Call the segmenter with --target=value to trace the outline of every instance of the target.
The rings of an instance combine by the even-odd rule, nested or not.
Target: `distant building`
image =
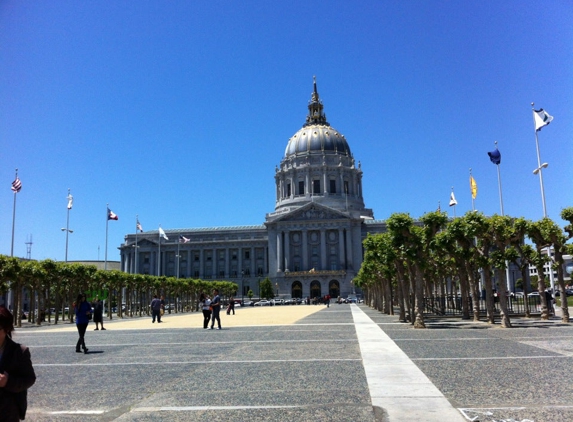
[[[269,276],[278,294],[295,297],[346,296],[355,292],[352,280],[357,274],[363,259],[362,240],[370,233],[380,233],[386,230],[385,222],[374,220],[372,209],[365,208],[362,192],[362,171],[360,163],[356,163],[346,138],[327,122],[315,82],[305,123],[289,140],[282,160],[275,170],[275,211],[266,214],[264,224],[251,226],[175,229],[164,230],[169,240],[161,239],[157,230],[127,235],[124,244],[120,245],[121,269],[125,272],[219,280],[237,281],[245,296],[250,288],[258,296],[258,285],[262,279]]]
[[[573,273],[573,260],[571,255],[564,255],[564,278],[565,284],[571,284],[571,273]],[[545,263],[544,268],[544,275],[549,282],[550,279],[551,271],[553,271],[553,278],[557,284],[557,270],[555,269],[551,270],[551,263]],[[533,265],[529,265],[529,273],[530,277],[534,276],[537,277],[539,276],[537,268]],[[550,249],[552,258],[554,256],[554,250],[552,246]],[[547,254],[548,249],[547,248],[543,250],[543,254]],[[547,282],[547,287],[551,287],[548,284]],[[558,289],[558,287],[555,288]]]

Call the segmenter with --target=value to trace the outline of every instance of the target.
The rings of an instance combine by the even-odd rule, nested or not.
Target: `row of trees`
[[[557,274],[557,281],[561,295],[562,321],[568,323],[569,319],[563,269],[564,263],[563,255],[573,253],[573,245],[567,243],[573,236],[573,206],[561,211],[561,218],[569,223],[563,229],[547,217],[535,222],[526,219],[495,215],[488,217],[477,211],[468,212],[464,216],[450,220],[445,213],[431,211],[415,222],[408,214],[400,213],[393,214],[387,221],[388,231],[382,234],[370,235],[364,240],[365,256],[362,266],[355,280],[356,284],[363,289],[367,302],[376,309],[393,315],[394,306],[398,306],[401,320],[410,322],[417,328],[425,328],[423,310],[425,298],[450,294],[461,296],[462,318],[470,320],[470,305],[475,321],[480,320],[480,283],[482,279],[486,294],[486,318],[489,323],[494,323],[494,289],[498,294],[502,327],[512,327],[508,312],[506,268],[512,262],[521,270],[522,280],[528,280],[529,264],[536,266],[539,275],[538,286],[541,302],[541,319],[549,319],[548,304],[544,295],[547,280],[543,277],[545,264],[550,261]],[[529,305],[525,300],[526,315],[530,316]],[[547,254],[547,248],[553,248],[554,256]],[[493,275],[498,282],[498,286],[493,285]]]
[[[55,308],[54,323],[58,323],[60,312],[66,318],[65,309],[72,310],[74,302],[79,292],[86,292],[90,301],[97,296],[106,300],[107,317],[112,318],[112,306],[116,304],[118,317],[124,317],[123,303],[129,316],[148,314],[150,301],[154,294],[164,295],[168,303],[174,303],[175,312],[196,310],[198,298],[201,292],[209,293],[216,287],[224,297],[234,295],[239,287],[236,283],[225,281],[210,281],[138,274],[130,274],[115,270],[98,270],[94,265],[70,264],[51,260],[35,261],[26,261],[16,258],[0,255],[0,295],[12,290],[14,296],[15,324],[21,326],[23,306],[23,295],[26,290],[30,296],[30,320],[40,325],[42,321],[41,315],[47,314],[50,322],[52,314],[48,310]],[[68,312],[67,318],[73,322],[73,312]]]

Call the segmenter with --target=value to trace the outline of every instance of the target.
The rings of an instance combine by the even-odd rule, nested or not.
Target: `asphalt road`
[[[388,421],[385,410],[374,407],[351,308],[357,305],[333,305],[329,307],[298,305],[258,310],[253,308],[237,309],[237,316],[250,323],[233,324],[232,316],[222,315],[223,330],[202,330],[198,316],[164,316],[164,324],[152,324],[146,317],[127,323],[115,320],[106,324],[107,331],[94,331],[91,323],[86,336],[89,355],[75,353],[76,331],[68,325],[18,329],[13,339],[29,346],[38,380],[29,391],[27,421],[188,421],[293,421]],[[360,309],[415,363],[461,415],[459,420],[541,422],[573,421],[573,386],[570,375],[573,359],[573,328],[558,321],[513,320],[516,328],[506,329],[452,319],[430,319],[427,330],[415,330],[409,325],[360,305]],[[306,311],[300,319],[281,316],[284,312],[301,312]],[[262,315],[274,312],[271,324]],[[406,400],[417,401],[415,394]]]

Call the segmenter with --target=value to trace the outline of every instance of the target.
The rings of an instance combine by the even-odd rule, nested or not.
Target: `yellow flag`
[[[478,187],[477,189],[477,184],[474,178],[470,174],[470,187],[473,200],[475,197],[476,199]]]

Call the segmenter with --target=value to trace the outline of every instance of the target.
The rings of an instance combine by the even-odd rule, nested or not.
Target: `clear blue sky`
[[[548,215],[561,225],[560,209],[573,205],[573,4],[570,0],[540,3],[533,1],[287,1],[28,1],[4,0],[0,2],[0,196],[0,253],[10,255],[14,170],[18,168],[23,187],[17,196],[14,255],[26,256],[26,237],[33,235],[32,258],[64,260],[68,187],[75,199],[70,218],[69,260],[94,260],[105,256],[106,203],[120,218],[109,222],[108,260],[119,260],[118,249],[126,234],[134,233],[136,213],[145,230],[171,229],[262,224],[275,205],[274,175],[289,139],[304,123],[314,74],[329,123],[346,136],[356,161],[362,162],[364,201],[380,221],[399,211],[417,218],[440,207],[454,215],[448,204],[452,186],[458,201],[457,216],[472,209],[469,181],[470,167],[479,187],[475,207],[488,215],[500,213],[497,172],[487,155],[497,141],[502,154],[501,173],[505,214],[537,220],[543,217],[539,178],[531,174],[537,163],[531,101],[554,116],[554,121],[538,133],[542,160],[549,163],[544,178]]]

